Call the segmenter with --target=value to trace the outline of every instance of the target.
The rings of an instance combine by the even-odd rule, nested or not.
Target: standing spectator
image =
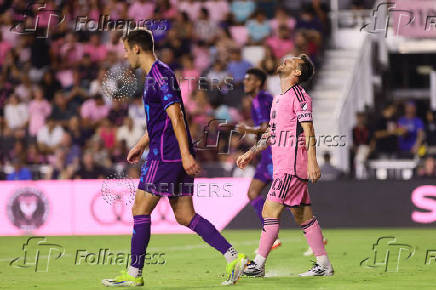
[[[250,17],[255,10],[256,6],[254,2],[250,0],[236,0],[238,1],[233,1],[231,5],[231,11],[233,15],[236,22],[242,23]]]
[[[427,120],[426,133],[426,138],[427,150],[429,154],[436,154],[436,111],[431,111],[429,110],[426,115]]]
[[[45,124],[38,132],[37,135],[37,140],[38,146],[40,151],[47,154],[52,154],[60,143],[63,136],[64,132],[63,128],[56,124],[55,120],[51,116],[47,118],[46,126]]]
[[[37,132],[44,126],[46,118],[50,115],[51,111],[51,106],[49,102],[43,97],[43,91],[41,87],[36,87],[33,92],[35,98],[30,102],[29,109],[29,134],[32,136],[36,136]]]
[[[241,51],[240,48],[232,48],[230,56],[230,60],[227,66],[227,72],[232,76],[235,83],[239,83],[243,81],[245,74],[248,69],[252,67],[251,63],[247,61],[242,59]]]
[[[59,90],[61,86],[60,82],[54,77],[54,72],[50,71],[46,71],[43,75],[42,82],[41,80],[40,87],[43,88],[44,94],[44,96],[49,102],[53,100],[55,92]]]
[[[3,39],[3,34],[1,30],[0,31],[0,67],[1,67],[6,56],[9,51],[12,47],[12,46],[8,41]]]
[[[201,3],[199,1],[191,0],[183,0],[185,1],[180,1],[178,4],[179,11],[181,11],[187,14],[189,17],[191,21],[197,20],[198,16],[200,12],[201,7]]]
[[[72,140],[72,144],[75,145],[82,147],[86,144],[86,139],[87,141],[91,135],[92,137],[93,133],[93,129],[91,128],[87,128],[83,126],[81,128],[79,118],[78,116],[73,116],[69,121],[67,129],[70,134],[71,134]]]
[[[376,147],[376,151],[379,157],[390,157],[395,156],[398,151],[398,136],[404,132],[404,129],[398,127],[397,120],[395,116],[396,112],[396,108],[394,104],[389,104],[382,110],[382,116],[376,123],[375,129]]]
[[[224,0],[208,0],[202,5],[205,7],[210,11],[212,11],[211,15],[211,19],[217,22],[220,22],[224,20],[229,12],[228,1]]]
[[[249,42],[252,44],[259,44],[267,37],[271,34],[271,29],[266,17],[265,13],[261,10],[257,10],[254,14],[252,19],[246,22],[246,27],[248,31],[249,37]]]
[[[372,137],[372,133],[366,124],[366,114],[359,112],[361,113],[357,113],[357,123],[353,130],[353,145],[354,157],[355,175],[357,179],[366,179],[367,177],[366,162],[369,155],[373,146]]]
[[[405,129],[405,133],[399,136],[399,148],[404,157],[411,157],[416,154],[417,154],[418,150],[422,144],[424,136],[424,124],[422,120],[418,117],[416,117],[416,107],[414,102],[410,101],[405,104],[405,115],[398,120],[398,127]]]
[[[96,133],[103,142],[106,149],[112,149],[115,143],[116,139],[116,132],[117,130],[113,125],[108,119],[103,119],[100,126],[97,130]]]

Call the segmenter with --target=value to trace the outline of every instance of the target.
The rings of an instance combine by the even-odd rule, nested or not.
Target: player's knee
[[[259,196],[259,193],[255,190],[249,190],[247,193],[249,200],[251,201],[255,199]]]
[[[262,216],[264,219],[267,218],[279,218],[280,216],[281,211],[278,209],[271,207],[266,204],[265,204],[262,211]]]
[[[185,226],[189,226],[190,223],[192,219],[192,217],[191,215],[181,214],[175,214],[175,218],[177,222],[181,225]]]

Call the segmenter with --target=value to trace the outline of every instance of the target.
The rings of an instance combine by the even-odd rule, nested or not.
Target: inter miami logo
[[[47,200],[43,194],[39,189],[33,188],[23,188],[16,191],[11,198],[8,204],[8,215],[11,222],[18,228],[26,231],[30,231],[38,228],[43,225],[46,220],[49,208]]]
[[[300,105],[301,109],[304,111],[306,111],[308,107],[307,103],[303,103],[301,104]]]

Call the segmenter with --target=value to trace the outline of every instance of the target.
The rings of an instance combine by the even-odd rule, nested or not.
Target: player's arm
[[[172,104],[167,107],[166,111],[171,121],[177,141],[178,141],[180,151],[182,159],[182,163],[184,168],[187,173],[191,175],[195,175],[200,172],[200,168],[198,164],[192,155],[189,149],[188,139],[187,132],[182,110],[181,109],[180,103],[177,102]]]
[[[307,169],[308,173],[308,179],[315,183],[321,176],[321,172],[317,162],[316,155],[316,142],[314,129],[311,120],[306,122],[301,122],[301,125],[304,131],[307,151],[308,161]]]
[[[149,143],[149,137],[147,132],[146,132],[137,143],[129,152],[127,157],[127,161],[130,163],[135,163],[139,161],[144,151],[147,147]]]
[[[270,144],[270,142],[271,132],[269,128],[267,128],[265,133],[264,133],[259,141],[245,153],[243,155],[239,156],[236,162],[237,166],[242,169],[244,169],[253,159],[256,155],[258,153],[266,149]]]
[[[264,122],[258,127],[254,127],[246,126],[243,124],[237,125],[235,129],[239,132],[238,133],[244,134],[248,133],[249,134],[261,134],[265,133],[268,127],[268,122]]]

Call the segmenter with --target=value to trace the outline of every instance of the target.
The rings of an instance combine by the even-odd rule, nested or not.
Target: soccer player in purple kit
[[[237,126],[238,132],[243,133],[257,134],[257,135],[265,133],[270,119],[270,112],[272,104],[273,96],[267,92],[263,90],[267,77],[265,72],[258,68],[251,68],[246,72],[243,83],[244,85],[244,93],[251,98],[251,117],[255,126],[254,128],[241,125]],[[247,194],[251,204],[260,220],[263,226],[262,210],[266,199],[260,194],[263,190],[272,180],[273,169],[271,148],[269,146],[266,150],[262,151],[260,160],[256,167],[255,174],[250,184]],[[277,238],[272,247],[273,250],[282,244]]]
[[[133,163],[138,162],[146,147],[150,147],[146,162],[141,170],[141,176],[132,211],[134,222],[131,244],[131,263],[127,271],[122,271],[121,275],[111,279],[105,279],[101,281],[105,286],[118,287],[131,287],[144,285],[142,274],[147,245],[150,239],[151,214],[162,196],[167,196],[178,223],[188,227],[195,232],[206,242],[224,255],[227,262],[226,273],[226,280],[221,284],[230,285],[236,283],[245,267],[247,260],[244,254],[239,254],[232,246],[216,229],[210,222],[195,212],[192,201],[194,176],[199,173],[200,168],[194,157],[194,151],[179,87],[173,71],[165,64],[158,60],[154,53],[154,43],[152,33],[144,29],[131,31],[123,40],[125,55],[131,67],[135,69],[140,68],[147,73],[143,99],[147,121],[147,131],[134,148],[128,154],[127,161]]]

